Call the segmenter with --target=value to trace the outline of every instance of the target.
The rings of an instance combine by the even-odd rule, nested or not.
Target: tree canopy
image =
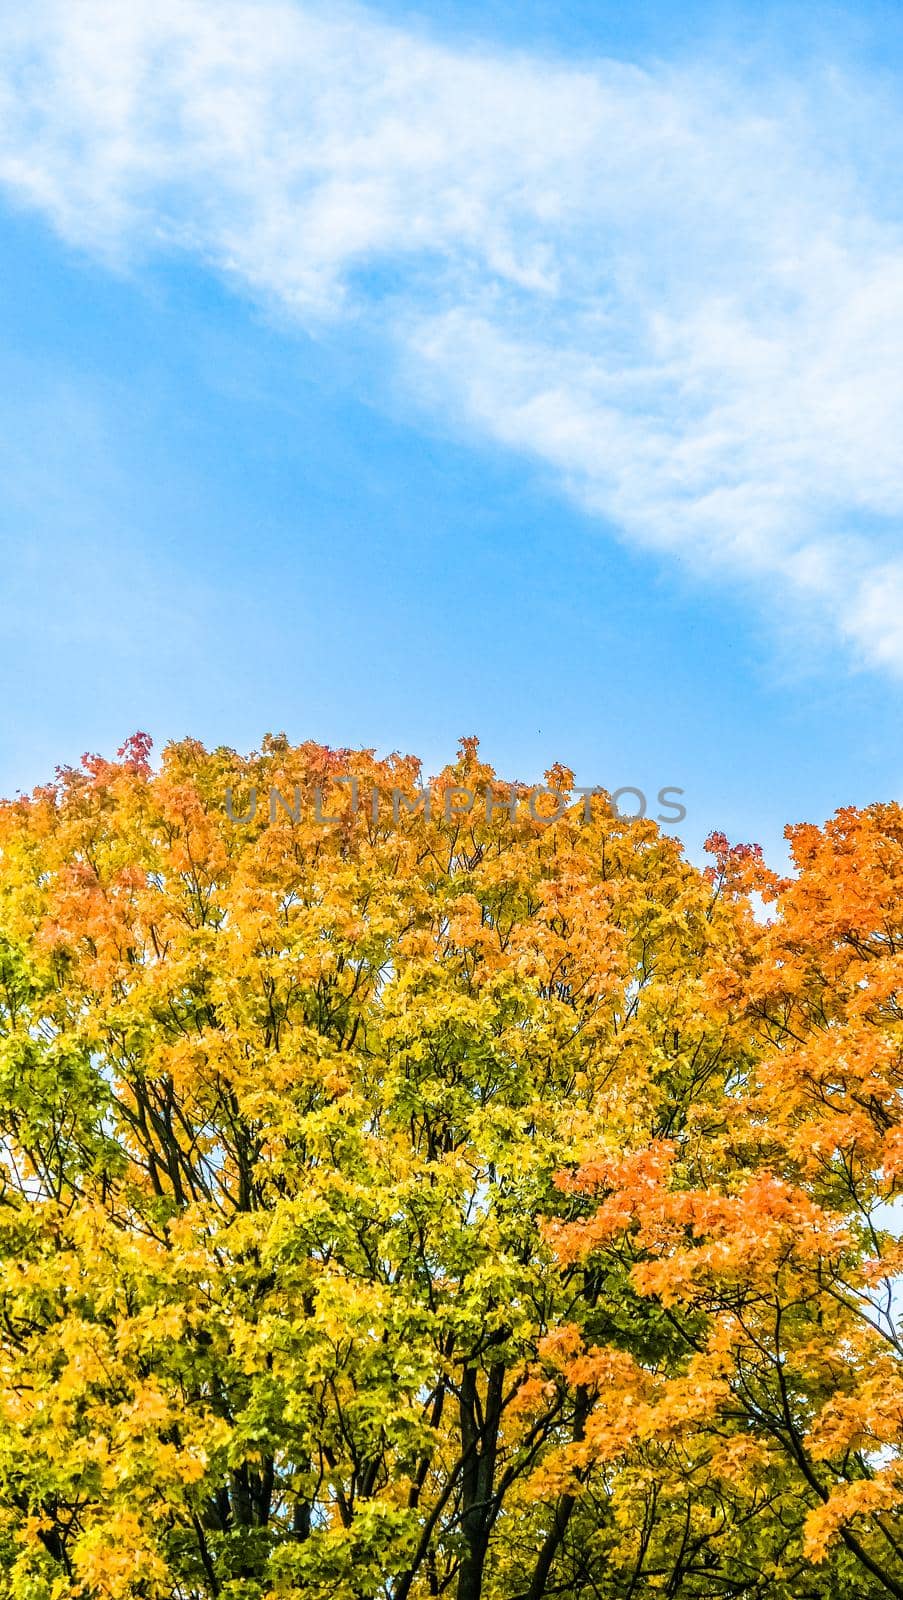
[[[0,1563],[9,1600],[420,1600],[446,1594],[454,1600],[821,1600],[903,1594],[903,1358],[896,1289],[903,1251],[895,1201],[903,1172],[903,808],[882,804],[788,831],[796,870],[780,879],[754,850],[713,834],[705,872],[650,821],[621,819],[600,796],[505,809],[510,793],[470,741],[428,787],[436,802],[425,815],[419,762],[268,738],[251,757],[182,740],[151,767],[147,739],[136,734],[111,762],[95,756],[0,810]],[[441,801],[456,786],[499,798],[461,813]],[[356,804],[351,775],[364,795],[400,793],[407,803]],[[556,766],[547,786],[569,794],[574,775]],[[292,804],[250,805],[275,786]]]

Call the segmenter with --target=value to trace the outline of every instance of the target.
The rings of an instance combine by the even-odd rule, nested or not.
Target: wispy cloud
[[[833,77],[787,85],[708,66],[641,70],[601,59],[581,68],[513,54],[443,46],[357,11],[250,0],[35,0],[5,24],[0,70],[0,181],[23,202],[39,208],[66,238],[116,262],[171,248],[192,251],[245,289],[310,325],[328,317],[369,319],[388,335],[410,393],[484,437],[543,461],[567,491],[625,537],[823,620],[860,660],[903,673],[903,225],[894,207],[902,121],[877,86]]]

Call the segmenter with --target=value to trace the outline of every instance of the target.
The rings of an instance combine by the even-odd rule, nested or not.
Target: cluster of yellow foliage
[[[499,808],[461,816],[352,809],[343,779],[416,796],[419,763],[268,738],[251,758],[185,741],[168,747],[156,772],[138,735],[110,763],[95,757],[0,810],[0,1586],[8,1600],[427,1600],[584,1600],[821,1600],[903,1594],[903,1355],[895,1292],[903,1261],[894,1203],[903,1174],[903,810],[881,805],[790,833],[797,871],[782,881],[751,850],[712,836],[713,867],[701,873],[653,823],[613,816],[603,797],[569,806],[555,822]],[[223,802],[256,786],[304,796],[300,812],[235,824]],[[509,793],[469,739],[432,787]],[[556,767],[548,783],[568,790],[573,775]]]

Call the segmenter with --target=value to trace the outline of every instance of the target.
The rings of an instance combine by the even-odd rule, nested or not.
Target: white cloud
[[[519,55],[444,47],[351,10],[253,0],[36,0],[6,22],[0,69],[0,183],[49,217],[65,238],[115,261],[161,249],[184,248],[308,324],[331,317],[369,318],[389,335],[412,393],[482,436],[543,461],[568,491],[630,539],[822,618],[862,661],[903,672],[903,228],[893,209],[902,122],[874,84],[743,82],[728,71],[630,67],[602,60],[580,69]]]

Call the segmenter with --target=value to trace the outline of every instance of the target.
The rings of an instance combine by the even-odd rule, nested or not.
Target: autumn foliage
[[[570,805],[557,821],[477,807],[463,817],[353,804],[343,777],[415,800],[419,763],[269,738],[251,758],[185,741],[168,747],[156,771],[140,734],[111,763],[95,756],[0,810],[0,1590],[10,1600],[541,1599],[827,1600],[903,1594],[903,1364],[897,1282],[903,1268],[897,1196],[903,1172],[903,808],[881,805],[789,831],[796,871],[782,881],[750,850],[713,835],[705,873],[652,823],[615,817],[603,797]],[[508,792],[470,741],[431,785]],[[274,785],[304,806],[234,822],[223,801]],[[573,775],[556,767],[549,786],[568,790]]]

